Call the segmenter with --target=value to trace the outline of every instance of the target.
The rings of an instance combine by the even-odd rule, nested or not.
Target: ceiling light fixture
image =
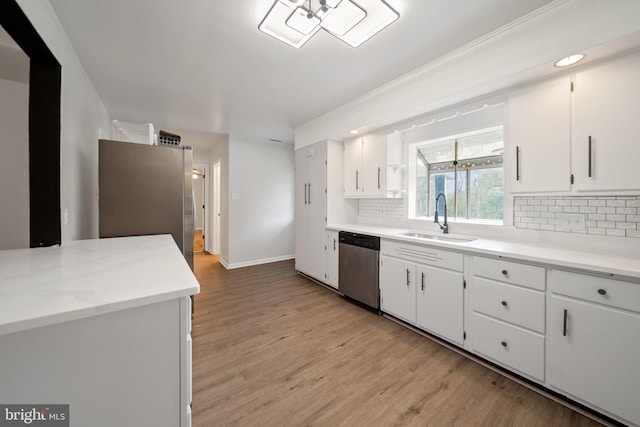
[[[353,130],[348,131],[350,132],[348,133],[353,134],[355,135],[360,133],[360,131],[355,129]]]
[[[295,48],[300,48],[321,28],[353,47],[357,47],[399,18],[399,14],[383,0],[276,0],[258,28],[263,32]]]
[[[561,59],[555,62],[554,65],[556,67],[564,67],[569,66],[575,64],[579,62],[585,58],[586,54],[574,54]]]

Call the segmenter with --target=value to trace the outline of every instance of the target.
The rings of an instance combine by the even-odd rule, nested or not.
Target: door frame
[[[207,252],[212,253],[210,241],[211,241],[212,234],[210,228],[210,224],[209,193],[210,183],[209,168],[209,164],[203,163],[193,163],[192,167],[194,169],[202,171],[204,175],[204,199],[203,230],[204,244],[203,251]],[[194,228],[195,230],[195,223]]]
[[[213,217],[213,238],[209,241],[213,244],[212,251],[213,254],[220,254],[221,249],[220,238],[221,227],[220,223],[221,205],[221,199],[220,194],[221,184],[220,180],[221,176],[221,162],[216,162],[213,167],[213,186],[212,190],[213,200],[213,208],[211,214]]]

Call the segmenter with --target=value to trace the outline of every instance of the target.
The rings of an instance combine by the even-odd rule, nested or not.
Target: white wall
[[[29,183],[28,120],[29,84],[0,79],[0,194],[0,250],[6,249],[29,248]]]
[[[65,241],[98,237],[98,139],[102,137],[110,138],[110,117],[78,59],[62,27],[49,3],[45,1],[17,0],[23,11],[62,67],[61,110],[61,176],[62,240]]]
[[[253,140],[245,137],[230,135],[229,140],[229,267],[233,268],[251,264],[261,263],[294,258],[294,153],[292,145]]]
[[[297,128],[295,132],[295,147],[300,148],[322,140],[334,138],[341,139],[348,138],[350,129],[359,129],[364,132],[373,130],[454,104],[552,74],[559,70],[552,65],[555,60],[577,52],[587,52],[585,63],[640,45],[640,0],[557,0],[549,5],[498,30],[382,86]]]

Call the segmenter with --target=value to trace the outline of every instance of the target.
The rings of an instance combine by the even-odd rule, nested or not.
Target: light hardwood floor
[[[210,255],[200,252],[196,257],[196,273],[201,285],[201,293],[196,296],[196,310],[193,322],[193,426],[276,426],[295,425],[338,426],[442,426],[446,425],[521,426],[590,426],[598,424],[408,329],[346,301],[338,295],[295,273],[293,260],[227,271]]]
[[[193,249],[194,253],[197,252],[202,252],[204,248],[204,245],[203,234],[202,230],[195,230],[194,233],[194,238]]]

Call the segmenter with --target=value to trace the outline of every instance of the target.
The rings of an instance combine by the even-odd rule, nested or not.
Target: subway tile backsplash
[[[397,220],[401,220],[404,218],[403,199],[359,199],[359,216],[363,217],[392,219]]]
[[[532,197],[514,197],[514,224],[516,228],[575,233],[640,238],[640,196],[534,196]]]

